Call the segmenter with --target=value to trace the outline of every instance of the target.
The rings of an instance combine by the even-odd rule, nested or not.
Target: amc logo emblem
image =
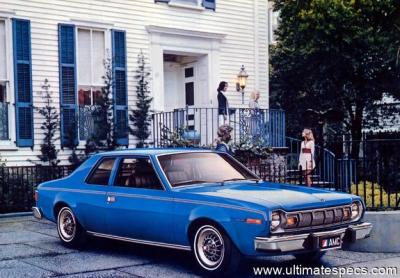
[[[320,244],[321,248],[328,248],[341,246],[341,240],[340,236],[336,236],[336,237],[322,239]]]

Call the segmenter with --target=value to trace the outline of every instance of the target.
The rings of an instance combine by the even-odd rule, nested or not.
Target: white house
[[[123,128],[126,124],[126,110],[134,106],[136,98],[134,72],[137,67],[137,56],[142,50],[151,68],[151,91],[154,98],[153,107],[154,111],[170,111],[187,106],[202,107],[217,107],[216,88],[222,79],[230,84],[227,95],[231,107],[247,106],[250,92],[257,88],[261,93],[260,105],[268,109],[268,29],[272,29],[268,23],[269,7],[267,0],[59,0],[0,0],[0,145],[1,159],[9,165],[26,165],[28,159],[36,160],[43,137],[40,127],[43,119],[33,108],[43,106],[43,99],[39,93],[44,80],[48,78],[53,94],[54,104],[60,109],[61,125],[58,146],[62,149],[62,141],[66,138],[71,117],[83,107],[96,104],[96,93],[103,84],[102,77],[104,73],[103,60],[108,55],[113,58],[113,67],[116,84],[114,92],[117,104],[116,121]],[[243,106],[241,94],[236,91],[236,77],[243,64],[249,76],[246,87]],[[86,129],[81,126],[78,130],[79,145],[84,146]],[[65,162],[70,152],[66,147],[59,152],[59,158]],[[134,146],[135,138],[121,138],[121,142]]]

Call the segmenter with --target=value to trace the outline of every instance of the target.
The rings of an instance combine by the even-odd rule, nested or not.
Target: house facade
[[[231,107],[247,107],[251,90],[258,89],[261,93],[260,104],[263,109],[268,107],[268,2],[263,0],[117,0],[0,0],[0,146],[1,160],[8,165],[28,165],[37,159],[43,137],[41,126],[43,119],[35,108],[45,105],[41,93],[45,78],[49,83],[54,105],[59,109],[61,123],[57,136],[57,146],[60,150],[59,157],[65,164],[71,151],[63,146],[71,132],[73,115],[78,115],[76,139],[82,149],[88,136],[84,115],[94,105],[104,83],[102,77],[105,72],[103,61],[110,57],[114,80],[113,95],[115,99],[114,123],[121,129],[127,129],[127,114],[135,105],[135,73],[138,53],[143,52],[149,67],[153,111],[166,112],[185,107],[217,108],[217,85],[223,80],[229,83],[227,98]],[[243,64],[248,74],[243,103],[241,94],[236,89],[237,74]],[[134,147],[136,138],[121,131],[119,141],[122,145]]]

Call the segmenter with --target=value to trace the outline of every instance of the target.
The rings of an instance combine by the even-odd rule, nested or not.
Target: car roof
[[[95,155],[98,156],[119,155],[152,155],[171,154],[180,153],[201,152],[208,152],[213,151],[209,149],[195,148],[135,148],[133,149],[127,149],[112,151],[99,153]]]

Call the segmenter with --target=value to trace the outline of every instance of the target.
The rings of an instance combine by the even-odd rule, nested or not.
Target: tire
[[[192,250],[199,269],[204,275],[211,276],[219,276],[234,273],[240,264],[241,254],[228,236],[219,229],[213,225],[207,224],[198,227],[195,231],[192,241]]]
[[[299,262],[306,263],[314,263],[319,262],[325,253],[325,252],[317,250],[318,251],[312,251],[312,252],[296,254],[294,255]]]
[[[77,248],[82,247],[86,241],[86,232],[79,223],[76,218],[72,210],[68,207],[62,207],[59,211],[57,217],[57,231],[61,241],[66,247],[70,247]]]

